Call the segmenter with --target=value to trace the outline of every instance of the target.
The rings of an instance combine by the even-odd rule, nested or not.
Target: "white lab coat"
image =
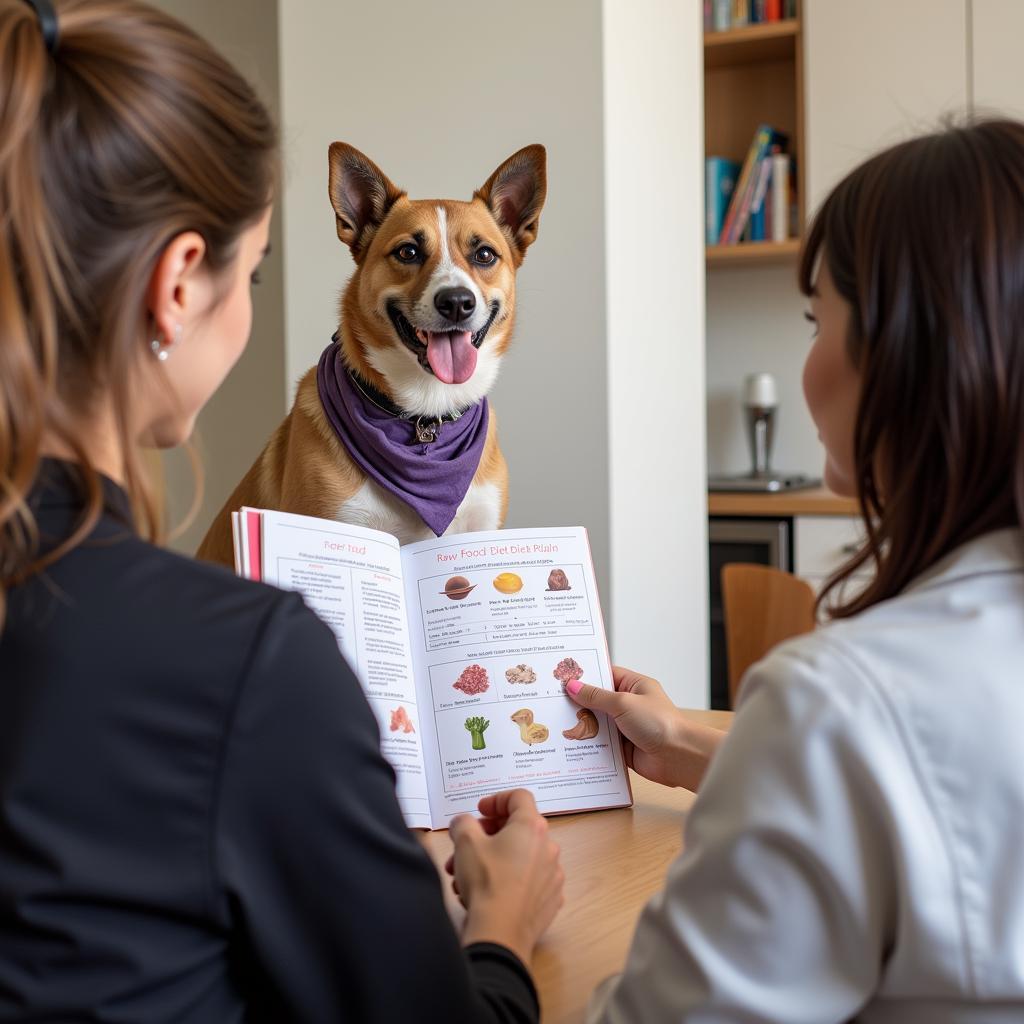
[[[854,1020],[870,1024],[985,1024],[1024,1020],[1024,535],[1004,529],[965,545],[891,601],[783,645],[747,673],[733,729],[715,757],[685,826],[685,851],[669,869],[664,889],[643,910],[623,975],[603,985],[592,1001],[587,1021],[605,1024],[703,1024],[769,1022],[821,1024]]]

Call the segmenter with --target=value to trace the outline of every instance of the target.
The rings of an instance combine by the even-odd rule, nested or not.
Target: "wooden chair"
[[[721,574],[730,703],[735,707],[740,681],[748,668],[783,640],[811,631],[815,626],[815,592],[807,582],[786,572],[762,565],[733,563],[724,566]]]

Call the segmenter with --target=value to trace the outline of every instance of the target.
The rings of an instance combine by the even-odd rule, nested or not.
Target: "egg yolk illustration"
[[[515,593],[522,589],[523,581],[516,573],[506,572],[498,575],[493,582],[495,589],[502,593],[510,594]]]

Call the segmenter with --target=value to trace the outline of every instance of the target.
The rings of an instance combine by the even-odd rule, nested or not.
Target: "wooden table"
[[[564,1024],[581,1021],[590,994],[602,979],[622,969],[638,916],[648,899],[661,887],[668,865],[682,849],[682,822],[695,797],[691,792],[659,786],[631,773],[634,807],[551,818],[551,833],[561,846],[566,878],[566,904],[536,951],[531,968],[539,991],[544,1024]],[[450,911],[458,923],[463,913],[453,896],[442,866],[452,850],[447,831],[427,834],[422,840],[443,875]],[[732,718],[731,712],[686,712],[692,719],[726,730]]]

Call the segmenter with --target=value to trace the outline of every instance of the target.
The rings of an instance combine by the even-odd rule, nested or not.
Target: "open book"
[[[552,814],[628,805],[631,795],[617,731],[607,716],[577,707],[564,692],[564,683],[574,678],[609,689],[614,685],[588,541],[584,528],[510,530],[439,537],[402,547],[392,535],[351,525],[292,514],[244,508],[233,516],[236,568],[241,575],[298,591],[335,633],[342,652],[360,680],[380,728],[382,752],[396,772],[398,800],[410,827],[443,829],[455,814],[474,811],[482,795],[520,786],[532,791],[543,814]]]

